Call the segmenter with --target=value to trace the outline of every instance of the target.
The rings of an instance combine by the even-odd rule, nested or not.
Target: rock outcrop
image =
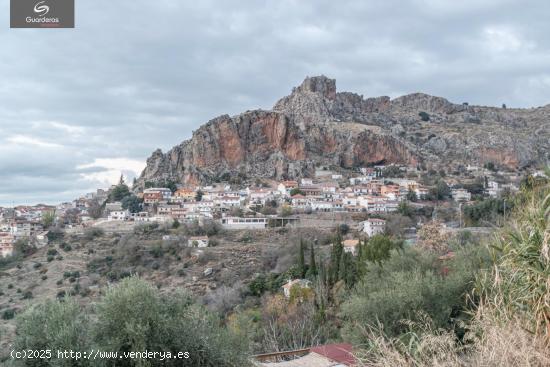
[[[357,93],[337,92],[335,80],[321,76],[307,78],[287,96],[278,101],[271,111],[258,110],[246,112],[232,117],[225,115],[213,119],[194,132],[192,138],[164,153],[157,149],[147,161],[147,165],[135,187],[142,188],[146,182],[170,180],[186,184],[208,183],[236,176],[247,179],[258,177],[280,179],[313,176],[316,167],[323,165],[336,166],[346,169],[377,163],[423,164],[430,166],[444,165],[450,167],[462,164],[491,162],[513,169],[544,163],[550,159],[550,106],[526,110],[471,106],[464,104],[454,104],[443,98],[419,93],[410,94],[392,100],[388,97],[365,98]],[[423,111],[424,118],[418,116]]]

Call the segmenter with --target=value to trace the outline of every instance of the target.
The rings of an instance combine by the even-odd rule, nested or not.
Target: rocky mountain
[[[206,123],[193,133],[192,138],[164,153],[157,149],[147,161],[147,165],[137,182],[137,188],[142,188],[146,182],[170,180],[189,184],[206,183],[237,175],[248,178],[260,177],[280,179],[312,176],[317,166],[336,166],[345,169],[379,163],[421,164],[426,167],[453,169],[460,165],[492,163],[514,170],[547,163],[550,159],[550,105],[528,109],[513,109],[455,104],[443,98],[417,93],[406,95],[392,100],[388,97],[365,98],[358,94],[336,91],[336,80],[321,76],[307,78],[287,96],[278,101],[271,111],[253,110],[234,116],[222,115]]]

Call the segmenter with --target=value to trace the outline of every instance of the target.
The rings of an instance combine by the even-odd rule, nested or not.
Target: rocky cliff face
[[[315,167],[321,165],[335,165],[346,169],[376,163],[393,163],[416,164],[422,161],[429,166],[467,164],[481,164],[489,161],[515,169],[548,161],[550,148],[550,107],[525,110],[470,106],[454,104],[443,98],[416,93],[391,100],[387,97],[366,98],[350,92],[337,92],[335,80],[321,76],[308,78],[290,94],[277,102],[272,111],[255,110],[232,117],[225,115],[213,119],[195,131],[191,139],[184,142],[165,153],[157,149],[147,161],[147,165],[137,183],[137,188],[142,188],[147,181],[155,182],[167,179],[190,184],[205,183],[237,175],[248,178],[258,177],[271,178],[296,178],[313,175]],[[424,122],[418,115],[424,111],[430,119]]]

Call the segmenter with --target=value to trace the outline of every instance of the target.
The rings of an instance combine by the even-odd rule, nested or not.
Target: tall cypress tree
[[[298,266],[301,277],[302,278],[304,277],[306,273],[305,256],[305,245],[303,239],[300,239],[300,245],[298,261]]]
[[[366,266],[365,249],[367,245],[367,241],[366,239],[364,240],[359,242],[357,255],[355,260],[356,264],[356,270],[357,274],[356,274],[358,278],[362,277],[366,272]]]
[[[319,265],[319,277],[324,286],[328,286],[327,281],[327,273],[323,259],[320,256],[318,261]]]
[[[330,273],[330,282],[333,284],[337,282],[339,278],[340,266],[341,259],[343,251],[342,239],[339,232],[335,239],[332,250],[331,254]]]
[[[337,280],[346,280],[347,276],[347,273],[349,269],[348,258],[348,253],[343,253],[340,258],[339,271]]]
[[[311,244],[310,251],[310,260],[308,269],[306,275],[311,278],[312,278],[316,277],[318,273],[316,264],[315,259],[314,248],[313,244]]]

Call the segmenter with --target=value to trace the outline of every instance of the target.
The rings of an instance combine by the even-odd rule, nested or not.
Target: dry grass
[[[521,325],[526,324],[520,320],[509,320],[503,323],[491,317],[485,317],[476,321],[481,332],[479,337],[475,338],[473,347],[467,358],[467,363],[463,364],[469,366],[493,367],[502,366],[526,366],[531,367],[546,366],[550,366],[550,351],[543,336],[537,336],[525,330]]]
[[[497,321],[490,311],[479,311],[465,338],[467,343],[463,344],[457,343],[455,336],[452,332],[441,330],[433,330],[428,323],[410,325],[418,331],[409,333],[406,338],[389,338],[379,329],[374,328],[369,331],[371,343],[368,350],[357,355],[361,361],[361,366],[378,367],[408,366],[413,367],[464,367],[468,366],[483,367],[519,366],[524,367],[537,367],[550,366],[550,351],[543,336],[536,336],[525,330],[520,326],[524,323],[518,320],[503,323]]]

